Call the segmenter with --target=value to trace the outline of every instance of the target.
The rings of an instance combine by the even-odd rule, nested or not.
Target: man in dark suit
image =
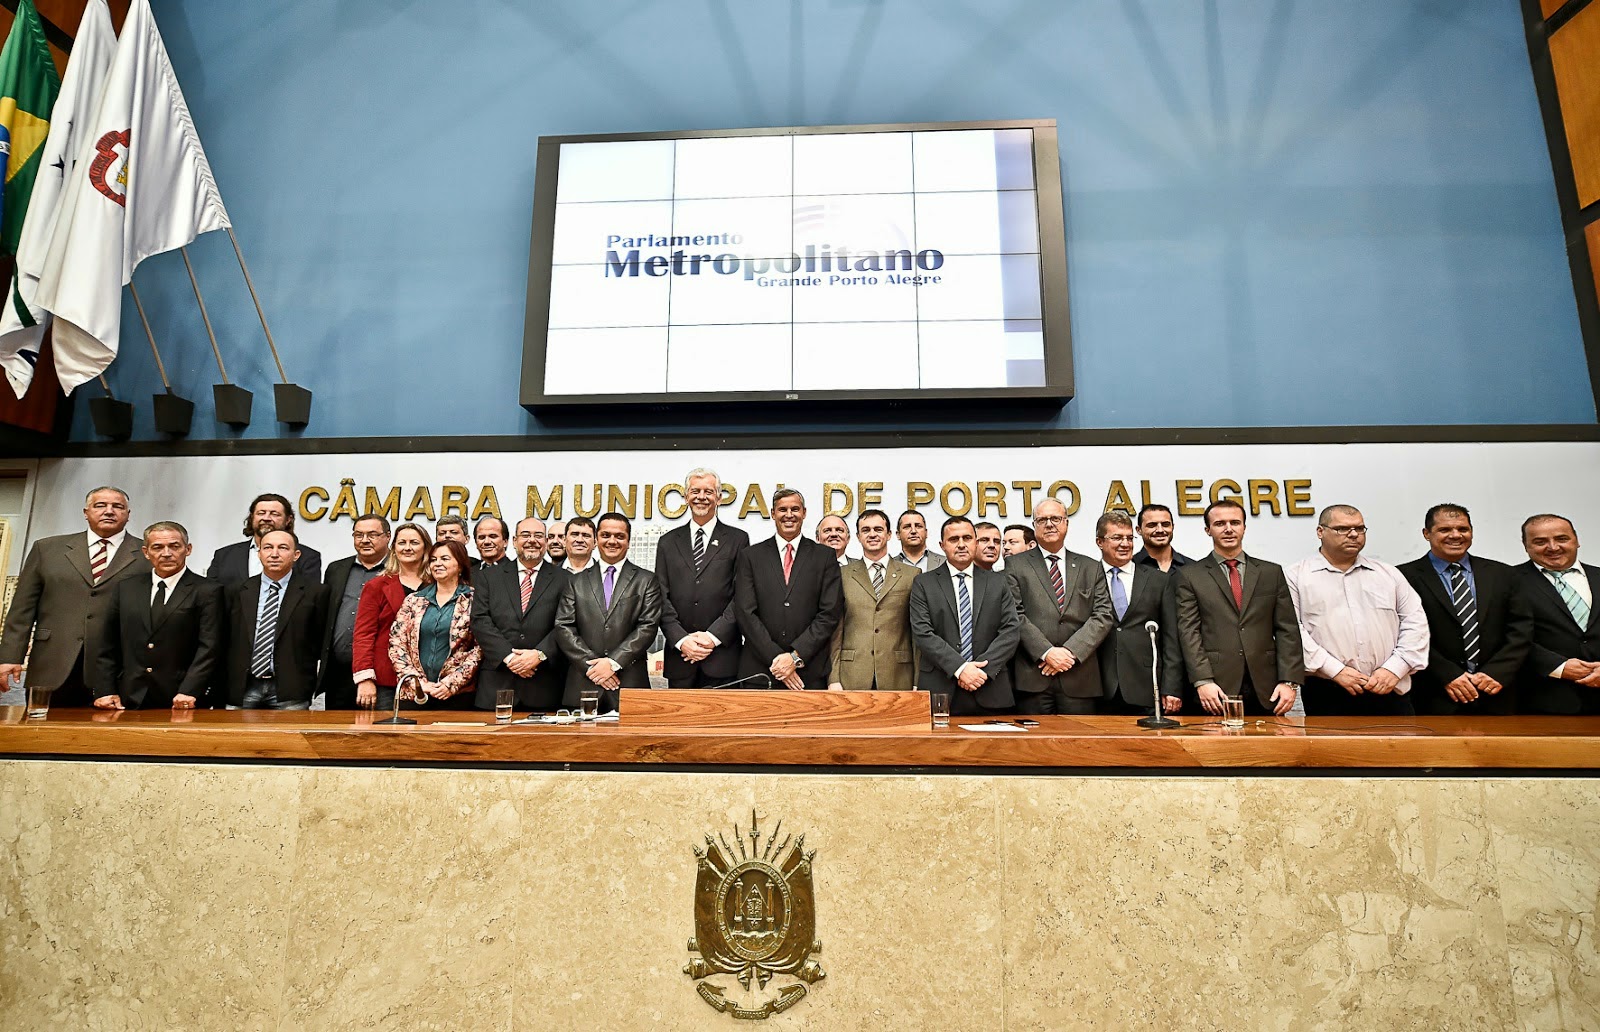
[[[1530,562],[1518,567],[1518,589],[1527,603],[1533,619],[1532,643],[1519,680],[1519,711],[1564,715],[1600,713],[1600,568],[1578,563],[1578,538],[1573,524],[1565,516],[1541,514],[1527,518],[1522,527],[1522,540]]]
[[[328,710],[350,709],[358,707],[357,691],[353,676],[353,640],[355,623],[361,594],[366,585],[384,572],[389,546],[390,524],[384,515],[373,513],[355,519],[352,531],[354,555],[334,561],[328,566],[323,585],[323,606],[326,627],[321,655],[318,693],[325,693],[325,705]]]
[[[691,521],[666,533],[658,541],[655,572],[662,589],[662,629],[665,635],[664,670],[669,686],[677,688],[713,687],[737,679],[742,640],[734,607],[734,575],[739,555],[750,544],[747,533],[717,520],[721,488],[719,476],[711,469],[696,468],[685,479]]]
[[[97,653],[88,680],[95,707],[105,709],[193,709],[206,699],[213,669],[221,650],[223,611],[220,587],[186,569],[192,549],[187,530],[178,523],[162,521],[145,529],[143,553],[153,568],[149,577],[129,576],[118,581],[111,592]]]
[[[280,494],[264,493],[253,500],[244,522],[243,533],[247,540],[217,549],[207,570],[206,578],[225,587],[259,576],[263,567],[259,555],[259,543],[264,534],[274,530],[286,530],[293,533],[295,526],[294,510],[288,499]],[[304,545],[300,550],[301,558],[296,562],[295,573],[313,582],[320,582],[322,573],[321,555],[317,550]]]
[[[1209,504],[1204,515],[1206,533],[1214,542],[1214,553],[1176,571],[1174,588],[1180,640],[1188,677],[1193,680],[1202,707],[1211,714],[1223,713],[1222,696],[1242,696],[1246,713],[1283,715],[1293,708],[1306,673],[1298,618],[1282,566],[1244,554],[1245,514],[1242,506],[1232,500]]]
[[[475,704],[481,709],[493,710],[498,690],[514,689],[516,708],[549,713],[560,707],[564,689],[564,668],[554,628],[563,588],[569,578],[559,567],[544,563],[547,534],[544,522],[532,516],[518,523],[515,536],[516,565],[487,564],[474,579],[472,627],[482,653]]]
[[[483,570],[501,565],[509,569],[516,567],[516,561],[508,552],[511,542],[511,532],[506,522],[499,517],[487,515],[478,520],[473,530],[474,542],[479,555],[472,560],[474,583],[478,581]]]
[[[1176,634],[1176,611],[1168,575],[1157,569],[1139,566],[1133,559],[1135,532],[1132,518],[1124,512],[1114,511],[1103,514],[1096,523],[1096,542],[1101,554],[1101,568],[1107,582],[1115,619],[1114,628],[1102,644],[1098,656],[1102,690],[1096,713],[1148,716],[1153,710],[1153,677],[1159,678],[1164,713],[1177,713],[1183,701],[1181,648]],[[1146,623],[1157,622],[1154,647]]]
[[[802,536],[806,505],[800,492],[789,487],[775,492],[771,509],[776,536],[745,549],[738,560],[735,584],[736,613],[746,641],[739,671],[741,678],[767,674],[775,684],[794,690],[825,690],[829,682],[831,639],[841,617],[842,599],[839,567],[834,551]]]
[[[1173,515],[1167,506],[1153,503],[1141,507],[1136,518],[1137,531],[1144,544],[1132,561],[1142,567],[1149,567],[1166,573],[1195,561],[1173,549],[1172,544],[1174,529]]]
[[[556,619],[556,640],[568,663],[563,704],[569,707],[577,705],[584,687],[601,688],[600,712],[609,712],[617,709],[620,688],[649,688],[648,654],[659,628],[662,606],[660,585],[652,573],[626,560],[631,537],[631,521],[619,512],[603,514],[596,526],[596,558],[563,586]]]
[[[7,687],[10,679],[21,675],[26,657],[28,682],[55,689],[53,704],[64,707],[89,706],[94,700],[85,683],[86,668],[93,660],[112,591],[118,579],[145,574],[151,567],[125,529],[131,512],[127,494],[116,487],[99,487],[88,493],[84,513],[89,530],[36,540],[26,556],[0,642],[0,687]]]
[[[975,534],[972,522],[964,517],[951,517],[941,526],[941,547],[946,563],[913,580],[909,599],[909,623],[919,655],[918,687],[931,692],[946,692],[951,695],[951,715],[995,714],[1009,712],[1014,700],[1009,666],[1019,642],[1022,621],[1004,575],[974,566]]]
[[[1515,683],[1530,648],[1533,622],[1528,606],[1516,589],[1516,574],[1507,565],[1469,554],[1474,535],[1469,512],[1461,506],[1448,502],[1428,509],[1422,533],[1429,546],[1428,554],[1398,567],[1421,598],[1430,631],[1428,666],[1413,675],[1412,702],[1419,715],[1508,714],[1515,712]]]
[[[321,584],[296,568],[301,553],[292,530],[269,530],[256,543],[262,569],[261,574],[223,588],[228,616],[227,675],[226,680],[227,708],[297,710],[308,709],[317,683],[317,663],[324,632]]]
[[[1096,561],[1065,549],[1068,520],[1064,504],[1052,497],[1036,504],[1034,520],[1037,547],[1007,558],[1005,572],[1022,617],[1021,642],[1013,662],[1013,682],[1017,697],[1017,712],[1024,714],[1092,714],[1103,690],[1097,652],[1116,622],[1107,586]]]

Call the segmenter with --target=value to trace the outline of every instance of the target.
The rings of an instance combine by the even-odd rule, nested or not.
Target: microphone
[[[1157,636],[1160,626],[1155,620],[1149,620],[1143,625],[1150,639],[1152,658],[1151,671],[1153,698],[1153,711],[1151,716],[1142,718],[1136,722],[1138,726],[1150,729],[1174,728],[1181,726],[1179,722],[1164,716],[1162,694],[1160,689],[1158,668],[1159,652]]]
[[[765,682],[762,687],[769,690],[773,688],[772,677],[767,673],[761,672],[722,685],[712,686],[715,689],[730,688],[753,681],[759,680]]]

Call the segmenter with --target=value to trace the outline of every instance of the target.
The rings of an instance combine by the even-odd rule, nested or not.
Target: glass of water
[[[1222,726],[1229,729],[1241,729],[1245,726],[1244,715],[1244,702],[1242,696],[1224,696],[1224,708]]]
[[[597,720],[599,713],[600,690],[596,688],[585,688],[580,691],[581,721],[592,722]]]
[[[930,697],[932,720],[933,727],[938,728],[948,727],[949,723],[951,699],[951,692],[931,692]]]
[[[496,693],[495,718],[497,723],[508,723],[512,720],[514,705],[514,689],[499,689]]]

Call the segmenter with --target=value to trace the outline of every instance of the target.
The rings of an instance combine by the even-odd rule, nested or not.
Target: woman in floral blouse
[[[421,702],[437,701],[450,709],[473,709],[476,676],[482,653],[471,632],[472,593],[469,558],[462,543],[452,540],[432,545],[429,568],[433,580],[405,599],[396,615],[390,638],[389,655],[399,682],[404,682],[402,700]],[[408,675],[417,675],[422,681],[408,680]]]

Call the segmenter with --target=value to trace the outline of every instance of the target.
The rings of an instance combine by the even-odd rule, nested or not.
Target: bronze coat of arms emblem
[[[751,827],[743,834],[736,826],[733,847],[721,833],[705,836],[706,849],[693,848],[698,862],[694,903],[694,937],[688,941],[689,952],[698,954],[682,970],[696,981],[696,991],[712,1008],[741,1019],[763,1019],[788,1009],[806,995],[808,986],[826,976],[810,955],[822,949],[816,937],[812,869],[815,851],[804,851],[804,835],[779,841],[781,819],[762,844],[757,816],[752,809]],[[727,996],[730,988],[705,980],[716,974],[733,974],[750,999],[742,1004]],[[769,992],[768,982],[778,978]]]

